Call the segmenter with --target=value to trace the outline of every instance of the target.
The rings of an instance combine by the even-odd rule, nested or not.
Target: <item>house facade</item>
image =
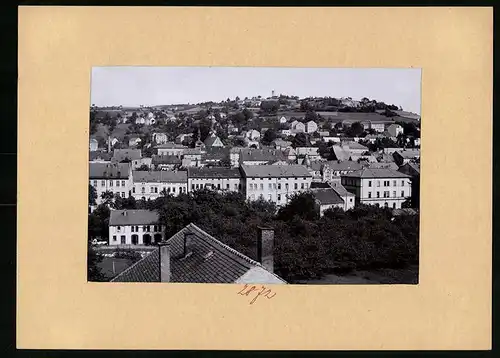
[[[96,201],[97,205],[101,204],[103,200],[101,196],[105,192],[111,192],[115,195],[118,194],[124,198],[131,195],[132,183],[131,168],[129,164],[125,163],[89,163],[89,184],[93,186],[97,193],[97,197]]]
[[[159,216],[156,212],[147,210],[111,210],[109,221],[109,245],[113,246],[136,245],[151,245],[163,241],[165,226],[159,225]]]
[[[133,183],[132,190],[132,196],[137,200],[153,200],[161,196],[163,191],[169,195],[177,196],[182,193],[187,193],[187,171],[167,171],[161,170],[159,171],[132,171],[132,178]]]
[[[237,192],[241,190],[241,175],[238,168],[210,167],[204,168],[188,168],[188,190],[191,192],[202,189],[210,189],[220,191],[228,191]]]
[[[91,138],[89,144],[89,150],[93,152],[98,150],[98,143],[97,139],[93,138]]]
[[[374,205],[381,207],[386,207],[394,209],[400,209],[402,204],[411,196],[411,177],[398,171],[389,169],[371,169],[365,168],[358,171],[346,174],[341,176],[341,184],[350,192],[356,196],[356,202],[361,204]]]
[[[309,190],[312,180],[312,176],[304,165],[289,165],[285,166],[265,165],[255,165],[251,166],[245,165],[241,165],[242,177],[242,189],[247,200],[256,200],[261,199],[273,202],[278,206],[286,205],[294,194]]]
[[[397,124],[392,124],[387,127],[387,132],[393,137],[397,137],[399,134],[403,134],[403,128],[401,125]]]
[[[317,131],[318,129],[318,125],[313,121],[308,121],[305,125],[305,131],[308,133],[313,133]]]
[[[152,136],[153,141],[158,144],[163,144],[168,142],[168,136],[164,133],[153,133]]]
[[[178,144],[170,142],[169,142],[156,146],[158,155],[169,155],[182,156],[183,153],[188,147]]]

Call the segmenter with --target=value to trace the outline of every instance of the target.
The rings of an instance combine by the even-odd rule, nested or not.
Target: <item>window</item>
[[[260,189],[263,190],[264,188],[264,186],[261,182],[260,187]]]
[[[281,194],[277,194],[277,200],[278,202],[281,201]]]
[[[133,187],[132,190],[133,193],[135,193],[135,187]]]
[[[308,189],[308,183],[305,183],[305,189]]]
[[[380,187],[380,181],[377,181],[377,187]]]
[[[368,198],[371,198],[371,192],[368,192]]]
[[[146,232],[146,227],[144,224],[142,229],[144,233],[145,230]]]
[[[268,180],[271,180],[271,178],[268,178]]]
[[[230,184],[226,184],[226,189],[230,190],[228,189],[230,189]]]
[[[368,186],[371,187],[372,185],[372,181],[368,181]]]
[[[119,187],[120,186],[120,182],[118,179],[116,182],[116,186]]]
[[[304,189],[304,183],[301,183],[301,189]]]
[[[113,181],[111,179],[110,181],[110,185],[112,188],[113,184]]]
[[[151,187],[150,189],[150,193],[154,193],[154,187]]]
[[[281,183],[278,183],[278,190],[281,190]]]
[[[101,180],[101,186],[105,186],[105,180]]]
[[[273,189],[276,190],[277,186],[276,187],[276,183],[273,183]]]
[[[195,185],[193,184],[192,183],[191,189],[194,190],[195,189]]]
[[[238,184],[234,184],[234,189],[237,190],[238,188]]]
[[[135,227],[133,225],[131,228],[131,232],[134,232],[135,231]]]
[[[380,198],[380,192],[377,191],[377,198]]]
[[[147,232],[150,232],[151,230],[151,229],[150,225],[147,225]]]
[[[268,186],[269,190],[272,190],[272,185],[270,182]]]
[[[351,197],[349,201],[352,203],[352,199],[353,200]]]
[[[154,192],[157,193],[158,193],[158,188],[156,187],[154,187]]]
[[[116,235],[113,235],[113,241],[116,241],[117,239]]]
[[[139,226],[135,226],[135,231],[138,232],[139,230]]]
[[[219,184],[221,183],[217,184],[217,188],[220,189],[221,189],[221,184]]]
[[[394,204],[392,206],[394,210],[396,207],[396,203],[392,203]]]
[[[125,186],[125,182],[123,179],[121,182],[122,187],[123,186]]]
[[[396,195],[396,191],[395,189],[392,193],[392,195],[395,199]]]
[[[273,195],[269,194],[269,201],[272,201],[272,196]]]
[[[145,191],[145,187],[142,187],[142,192],[144,195]]]
[[[96,188],[97,184],[97,180],[94,180],[93,182],[93,186],[95,186]]]
[[[294,183],[294,189],[297,190],[298,188],[298,183]]]
[[[174,187],[176,186],[172,187],[172,192],[175,193],[176,191],[176,187]],[[170,189],[170,188],[169,187],[169,189]]]
[[[126,244],[126,239],[125,235],[122,235],[121,238],[121,244]]]
[[[396,186],[397,185],[397,181],[395,179],[393,182],[393,186]]]
[[[406,185],[405,184],[404,180],[402,180],[401,183],[402,186]]]
[[[401,191],[401,197],[404,197],[404,191]]]
[[[125,192],[121,192],[121,197],[124,198],[125,198]]]
[[[289,186],[288,182],[287,184],[286,182],[285,185],[286,190],[288,190]]]

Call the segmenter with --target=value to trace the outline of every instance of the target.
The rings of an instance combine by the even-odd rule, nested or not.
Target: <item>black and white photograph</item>
[[[421,126],[421,70],[416,68],[301,68],[279,67],[165,67],[117,66],[92,68],[89,110],[89,163],[87,280],[91,282],[125,282],[283,284],[329,285],[334,284],[419,284],[419,222]]]

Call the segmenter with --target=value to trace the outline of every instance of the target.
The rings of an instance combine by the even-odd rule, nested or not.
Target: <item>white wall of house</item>
[[[193,192],[193,191],[207,187],[207,186],[217,190],[237,192],[241,190],[241,178],[194,178],[190,177],[188,180],[188,187],[189,192]]]
[[[187,182],[134,182],[132,189],[132,195],[137,201],[143,198],[146,200],[153,200],[161,196],[161,193],[163,189],[170,195],[177,196],[181,193],[187,193]]]
[[[316,201],[317,205],[317,209],[319,212],[320,217],[322,217],[323,216],[325,211],[332,208],[337,208],[344,209],[344,203],[336,204],[325,204],[321,205],[318,201]]]
[[[119,193],[121,197],[129,197],[132,189],[132,182],[130,177],[123,179],[90,179],[89,182],[97,191],[97,197],[96,201],[97,205],[101,204],[103,201],[101,197],[102,193],[109,191],[113,192],[113,194]]]
[[[350,192],[356,195],[356,200],[362,204],[373,205],[377,205],[381,207],[387,206],[390,208],[401,208],[401,204],[409,197],[411,196],[411,178],[360,178],[342,177],[342,185]]]
[[[257,200],[262,197],[265,200],[274,202],[279,206],[286,205],[293,194],[309,190],[312,179],[309,175],[308,177],[282,177],[260,178],[242,178],[244,192],[247,200]]]
[[[385,131],[385,127],[384,123],[371,123],[369,127],[377,132],[381,132],[380,133]]]
[[[150,243],[154,243],[160,241],[164,238],[164,234],[165,226],[159,225],[128,225],[126,226],[109,226],[109,245],[143,245],[148,238],[143,236],[149,235],[151,239]]]
[[[184,150],[184,148],[158,148],[158,155],[171,155],[180,156],[183,154]]]

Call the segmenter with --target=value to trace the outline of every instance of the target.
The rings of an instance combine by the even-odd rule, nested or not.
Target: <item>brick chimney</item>
[[[158,244],[159,248],[159,262],[160,266],[159,268],[160,273],[159,282],[171,282],[171,275],[170,252],[170,242],[163,241]]]
[[[274,244],[274,229],[270,227],[258,227],[257,252],[257,258],[264,268],[271,272],[274,272],[274,260],[273,256]]]
[[[182,256],[186,257],[192,253],[193,245],[194,233],[190,232],[191,231],[186,231],[184,234],[184,249],[183,251],[184,255]]]

